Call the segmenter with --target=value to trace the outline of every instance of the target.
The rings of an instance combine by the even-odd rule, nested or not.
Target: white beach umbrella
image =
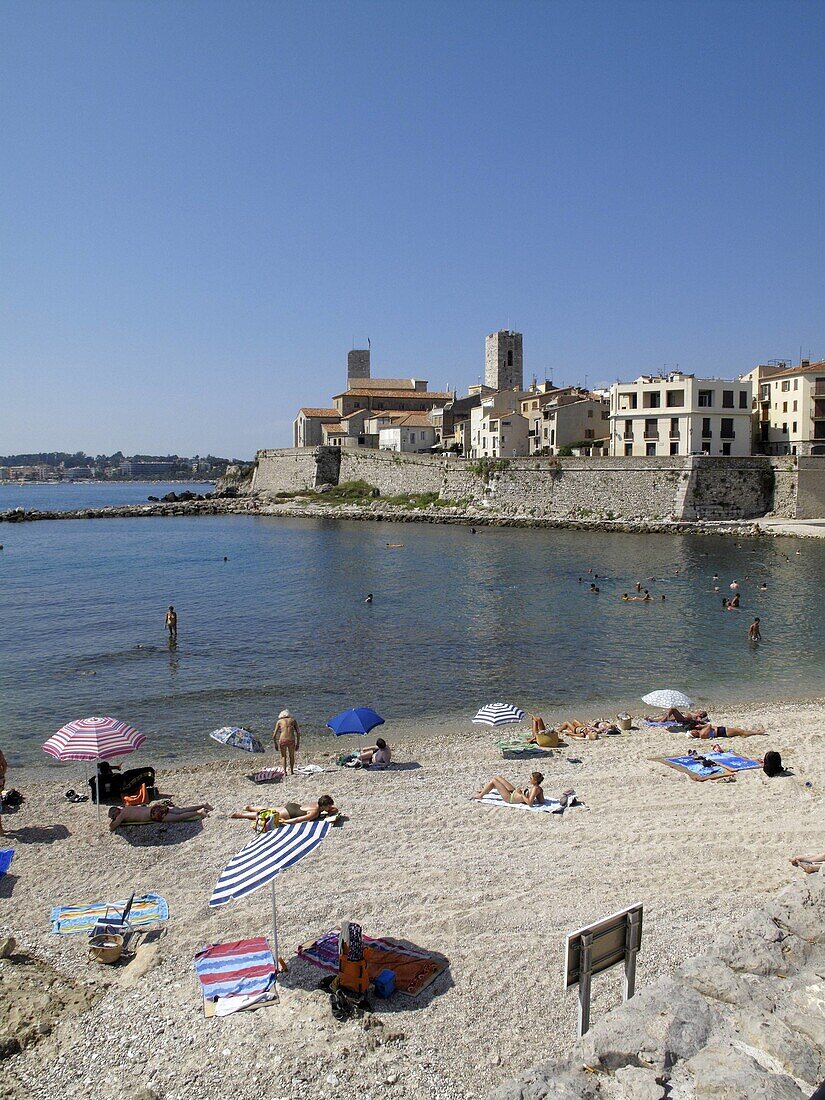
[[[485,705],[480,709],[472,720],[474,724],[485,724],[491,726],[495,726],[522,721],[525,716],[525,712],[517,706],[509,703],[498,702]]]
[[[651,706],[660,707],[666,710],[672,707],[679,707],[677,708],[689,707],[693,705],[692,700],[686,695],[678,691],[670,689],[660,689],[652,692],[642,697],[642,701]]]

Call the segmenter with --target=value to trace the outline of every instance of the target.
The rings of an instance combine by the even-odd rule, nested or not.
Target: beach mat
[[[375,939],[363,935],[362,940],[371,982],[384,969],[391,969],[396,975],[396,992],[411,997],[419,996],[449,965],[449,960],[442,956],[387,937]],[[334,929],[315,940],[299,946],[298,956],[325,970],[337,972],[339,961],[339,929]]]
[[[559,800],[546,798],[543,803],[530,806],[523,803],[512,804],[504,800],[496,791],[492,791],[481,799],[472,799],[479,804],[500,807],[505,807],[544,813],[559,814],[563,813],[565,808]],[[575,799],[571,805],[579,805]]]
[[[649,728],[664,728],[672,732],[687,732],[687,726],[674,721],[657,722],[644,720],[644,725]]]
[[[725,751],[726,752],[710,752],[706,754],[708,758],[729,770],[737,772],[762,768],[762,766],[758,761],[748,758],[740,756],[734,753]]]
[[[128,899],[118,901],[94,903],[76,906],[55,906],[50,911],[51,933],[66,935],[91,933],[98,922],[104,920],[107,914],[116,911],[122,914],[128,903]],[[167,920],[169,914],[168,905],[164,898],[154,893],[149,893],[144,896],[134,898],[129,914],[128,923],[131,928],[141,928]]]
[[[522,741],[498,741],[495,746],[501,750],[503,759],[520,759],[534,757],[544,757],[552,754],[552,749],[543,747]]]
[[[206,1016],[230,1014],[232,1011],[260,1006],[267,994],[272,990],[274,1000],[274,987],[276,975],[276,964],[267,939],[259,937],[235,942],[209,945],[195,954],[194,966],[201,988]]]
[[[693,780],[701,782],[720,778],[731,775],[732,771],[720,764],[715,764],[709,767],[693,757],[684,756],[673,758],[659,757],[651,758],[656,761],[687,775]],[[714,757],[718,754],[707,754]]]

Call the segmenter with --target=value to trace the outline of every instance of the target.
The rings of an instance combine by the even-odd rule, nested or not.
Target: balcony
[[[670,430],[669,435],[670,440],[680,440],[680,432],[677,428],[676,430]]]
[[[819,397],[825,397],[825,380],[818,379],[814,384],[814,396]]]
[[[625,441],[629,441],[632,442],[634,439],[634,432],[625,432],[623,437]]]
[[[659,439],[659,434],[658,430],[654,429],[644,429],[644,440],[649,440],[653,441]]]

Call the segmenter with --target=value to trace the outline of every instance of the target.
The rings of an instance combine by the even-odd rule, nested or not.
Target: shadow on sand
[[[180,844],[192,839],[203,831],[203,820],[164,824],[162,822],[136,826],[123,826],[116,830],[116,835],[121,837],[134,847],[146,847],[165,846]]]
[[[8,835],[21,843],[36,843],[47,844],[66,839],[72,835],[65,825],[59,824],[54,825],[32,826],[25,826],[15,829],[5,829]]]

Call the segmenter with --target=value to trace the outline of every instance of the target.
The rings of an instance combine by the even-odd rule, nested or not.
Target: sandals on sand
[[[89,800],[89,796],[77,794],[73,789],[65,791],[65,797],[69,802],[74,803],[84,802]]]

